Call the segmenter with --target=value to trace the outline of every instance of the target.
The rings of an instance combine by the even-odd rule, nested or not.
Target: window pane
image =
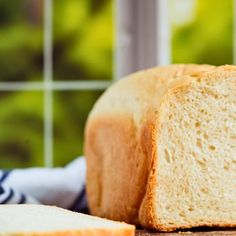
[[[224,64],[233,64],[233,0],[227,0],[223,1],[219,0],[180,0],[182,1],[174,0],[170,0],[170,12],[172,28],[172,58],[174,63],[205,63],[217,65]]]
[[[0,92],[0,125],[1,129],[0,134],[0,168],[8,168],[23,167],[43,165],[43,111],[42,113],[43,105],[43,97],[41,92]]]
[[[63,166],[76,157],[83,154],[84,127],[86,122],[87,116],[93,105],[102,92],[100,91],[71,91],[67,92],[55,92],[54,95],[54,164],[57,166]]]
[[[113,0],[58,0],[54,2],[54,80],[109,80],[112,78],[113,56],[113,32],[112,9]]]
[[[43,43],[42,30],[42,0],[20,0],[1,0],[0,3],[0,81],[23,81],[42,80],[42,47]]]

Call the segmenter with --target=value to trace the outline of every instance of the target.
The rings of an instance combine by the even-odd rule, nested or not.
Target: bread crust
[[[145,155],[142,150],[135,136],[137,135],[132,119],[124,116],[124,117],[117,119],[110,117],[102,117],[99,119],[91,126],[92,130],[96,130],[95,134],[92,134],[87,140],[90,148],[87,152],[92,158],[88,160],[88,173],[90,173],[87,177],[87,193],[89,196],[89,204],[92,214],[115,220],[120,220],[134,223],[138,223],[137,217],[139,205],[142,199],[142,190],[145,186],[147,175],[147,164],[144,160],[146,159],[141,155]],[[118,153],[114,150],[118,142],[122,142],[122,148]],[[101,148],[108,145],[110,149],[103,153]],[[100,141],[100,132],[108,138]],[[115,139],[110,139],[109,137],[115,134]],[[126,191],[124,191],[122,187],[124,187]],[[132,194],[135,190],[136,194]],[[118,208],[120,212],[116,212]],[[133,165],[132,169],[129,168]],[[136,186],[142,186],[140,188]]]
[[[111,222],[111,221],[79,213],[71,212],[71,211],[54,206],[27,204],[20,205],[18,204],[11,204],[7,205],[3,204],[4,205],[0,205],[0,210],[2,214],[1,220],[0,231],[0,236],[69,236],[115,236],[135,236],[135,226],[127,224],[123,222]],[[68,222],[69,218],[73,222],[80,223],[81,221],[81,225],[77,226],[79,228],[70,229],[72,226],[68,226]],[[22,221],[19,223],[16,212],[21,212],[22,217]],[[50,224],[51,228],[45,230],[41,228],[45,224]],[[102,221],[104,225],[98,225]],[[33,226],[27,227],[33,222]],[[59,219],[58,221],[54,221],[55,218]],[[87,220],[87,225],[83,223]],[[37,222],[40,224],[36,227]],[[75,222],[75,216],[77,217]]]
[[[15,233],[6,233],[0,234],[0,236],[95,236],[93,235],[100,236],[134,236],[135,234],[135,232],[134,227],[130,226],[130,229],[126,228],[127,229],[119,229],[111,231],[103,229],[88,229],[80,230],[76,231],[76,230],[72,231],[68,231],[48,232],[42,232],[38,233],[34,232],[27,233],[23,232]]]
[[[194,65],[173,65],[164,67],[156,68],[134,74],[112,86],[102,97],[95,106],[89,117],[86,127],[85,136],[85,154],[88,163],[87,178],[87,188],[89,204],[92,214],[115,220],[123,220],[128,223],[140,224],[144,227],[164,231],[172,231],[177,229],[201,226],[235,227],[236,224],[227,224],[224,222],[205,222],[204,224],[169,226],[163,225],[157,217],[158,209],[155,209],[154,199],[156,198],[154,190],[158,184],[158,179],[156,179],[156,169],[158,158],[158,151],[156,147],[161,121],[161,111],[162,101],[168,99],[169,93],[173,93],[174,91],[185,90],[192,82],[203,78],[207,79],[222,78],[229,76],[236,76],[236,70],[234,66],[215,67],[204,65],[200,66]],[[121,151],[115,147],[122,147]]]

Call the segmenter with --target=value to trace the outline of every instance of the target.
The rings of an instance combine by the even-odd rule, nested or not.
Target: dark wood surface
[[[230,236],[234,235],[236,236],[236,231],[235,229],[233,230],[229,230],[225,231],[221,230],[214,231],[196,231],[192,232],[190,231],[186,231],[182,232],[182,231],[171,233],[170,233],[152,232],[144,230],[136,230],[136,236],[178,236],[184,235],[183,236],[187,235],[186,236],[190,235],[197,236],[221,236],[230,235]]]

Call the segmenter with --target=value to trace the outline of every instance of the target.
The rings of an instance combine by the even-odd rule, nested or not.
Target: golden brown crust
[[[177,89],[181,89],[192,81],[201,78],[209,78],[227,76],[236,76],[235,67],[227,66],[217,68],[205,65],[200,66],[194,65],[175,65],[164,67],[156,68],[134,74],[112,86],[100,99],[91,113],[87,123],[85,135],[86,139],[85,148],[85,153],[88,162],[87,181],[88,181],[87,188],[90,208],[93,214],[109,218],[115,220],[123,220],[129,223],[141,223],[144,227],[156,229],[164,231],[174,231],[176,227],[167,227],[161,224],[160,220],[156,217],[158,211],[153,203],[156,196],[154,190],[158,184],[156,177],[156,171],[158,151],[156,147],[159,120],[161,101],[168,93]],[[179,226],[177,228],[186,228],[198,226],[210,226],[210,224],[187,225]],[[212,226],[236,226],[234,225],[226,225],[222,223],[218,223]]]
[[[89,149],[87,153],[94,157],[88,160],[88,172],[90,173],[87,177],[87,192],[89,196],[89,204],[93,214],[115,220],[121,220],[132,223],[137,223],[137,216],[140,203],[142,199],[143,191],[142,191],[145,186],[147,175],[146,164],[143,151],[137,142],[136,135],[138,135],[134,126],[132,119],[124,116],[118,120],[111,117],[97,119],[97,121],[89,128],[97,131],[87,138],[87,145],[89,145]],[[118,142],[122,142],[122,147],[116,152],[116,146]],[[107,139],[100,139],[100,135],[105,135]],[[100,183],[99,196],[97,190],[97,185]],[[105,146],[106,148],[105,152],[101,152],[104,148]],[[97,167],[99,168],[99,175],[97,172]]]
[[[146,145],[148,156],[151,156],[151,160],[149,163],[149,175],[147,184],[145,194],[139,209],[139,221],[143,227],[150,228],[156,222],[155,215],[155,210],[156,212],[155,206],[153,203],[154,199],[154,195],[153,192],[152,187],[157,185],[156,177],[155,175],[156,171],[155,168],[157,159],[156,138],[157,132],[156,121],[158,114],[158,113],[154,114],[150,111],[150,118],[144,126],[144,128],[146,136],[144,141],[144,145]]]
[[[135,227],[130,226],[129,228],[123,229],[110,230],[102,229],[87,229],[81,230],[83,229],[76,231],[77,230],[69,231],[65,230],[67,231],[49,232],[44,232],[36,233],[32,232],[26,233],[28,232],[10,233],[4,233],[2,234],[0,233],[1,236],[95,236],[93,235],[100,236],[134,236],[135,234]]]

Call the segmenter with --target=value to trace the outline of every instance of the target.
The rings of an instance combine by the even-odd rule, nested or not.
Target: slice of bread
[[[119,81],[108,89],[98,101],[91,112],[87,122],[85,136],[86,140],[85,149],[87,160],[87,191],[90,208],[93,214],[117,220],[121,220],[131,223],[140,224],[147,228],[170,231],[180,228],[188,228],[198,226],[236,226],[236,81],[236,66],[226,66],[216,67],[204,65],[172,65],[139,72]]]
[[[36,205],[0,205],[0,235],[3,236],[37,236],[54,236],[58,235],[62,236],[66,235],[81,236],[110,236],[119,236],[123,235],[128,236],[134,236],[135,228],[134,226],[123,223],[107,220],[83,214],[73,212],[59,208],[50,206]]]

